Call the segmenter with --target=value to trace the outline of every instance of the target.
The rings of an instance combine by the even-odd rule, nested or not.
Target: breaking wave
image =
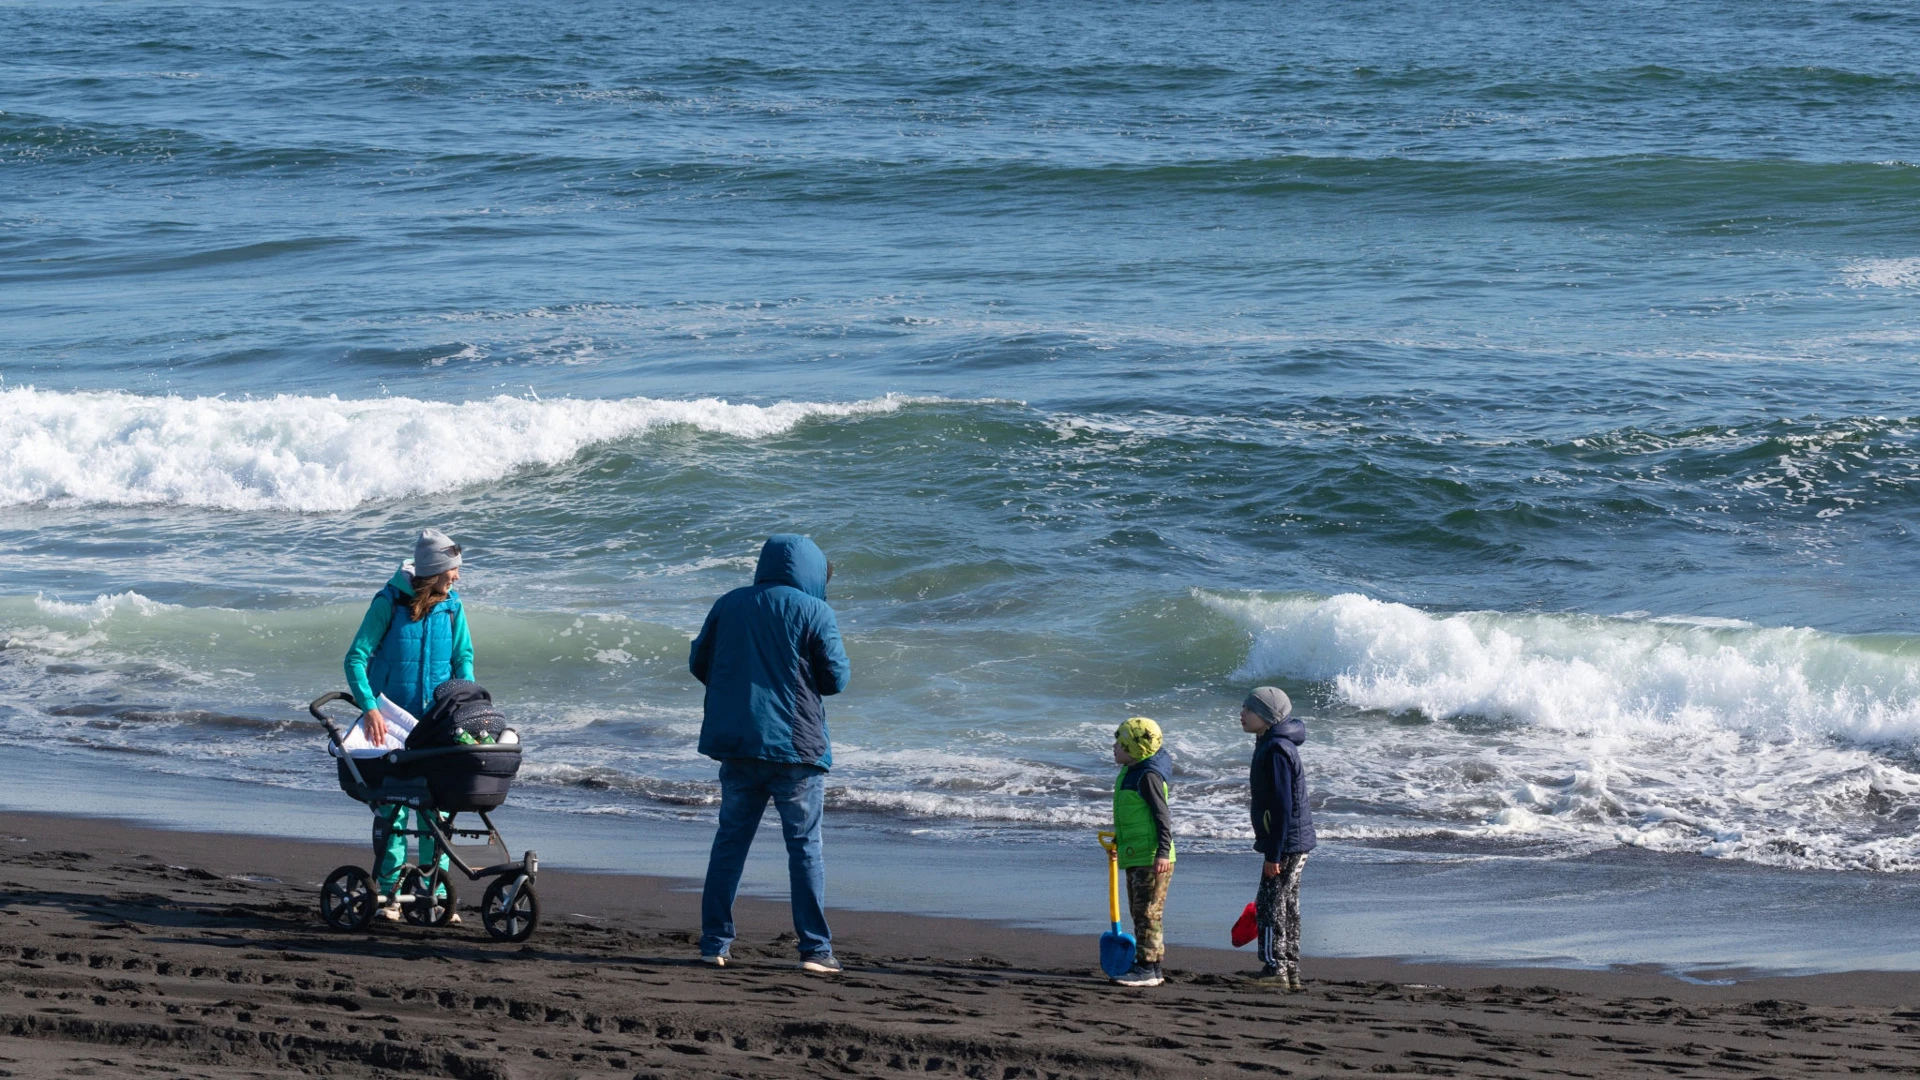
[[[1920,807],[1920,642],[1904,636],[1846,636],[1799,628],[1763,628],[1726,620],[1482,612],[1437,614],[1361,596],[1230,597],[1200,594],[1202,602],[1243,622],[1253,639],[1236,679],[1319,683],[1346,717],[1328,725],[1314,757],[1320,782],[1334,802],[1365,811],[1331,820],[1329,834],[1359,839],[1451,833],[1489,838],[1552,834],[1592,848],[1624,844],[1804,868],[1888,870],[1920,869],[1920,846],[1911,827]]]
[[[1257,628],[1252,650],[1236,675],[1249,679],[1281,674],[1331,682],[1343,700],[1364,709],[1442,719],[1471,716],[1507,719],[1577,734],[1639,735],[1730,730],[1762,737],[1834,737],[1853,743],[1911,743],[1920,733],[1920,642],[1894,637],[1850,637],[1801,628],[1761,628],[1725,620],[1483,612],[1435,615],[1407,606],[1346,593],[1329,598],[1209,600]]]
[[[891,413],[920,400],[894,395],[847,403],[783,402],[771,405],[737,404],[718,399],[668,400],[639,397],[611,400],[498,397],[452,405],[400,397],[356,400],[288,395],[260,398],[144,396],[115,391],[61,392],[28,388],[0,390],[0,505],[52,504],[175,505],[243,510],[330,511],[497,480],[523,467],[565,463],[587,447],[678,426],[750,440],[782,434],[809,420]]]

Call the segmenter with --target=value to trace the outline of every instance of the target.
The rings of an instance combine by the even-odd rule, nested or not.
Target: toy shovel
[[[1124,975],[1133,967],[1136,953],[1136,942],[1132,935],[1122,932],[1120,918],[1117,851],[1114,832],[1103,832],[1098,834],[1100,844],[1106,852],[1108,869],[1110,929],[1100,938],[1100,960],[1102,969],[1109,977],[1118,978]]]

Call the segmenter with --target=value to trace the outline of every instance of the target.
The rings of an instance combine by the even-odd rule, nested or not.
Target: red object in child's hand
[[[1258,936],[1254,903],[1249,903],[1231,929],[1231,940],[1234,947],[1242,947],[1251,942]]]

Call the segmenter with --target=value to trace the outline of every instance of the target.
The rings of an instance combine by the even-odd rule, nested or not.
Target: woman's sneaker
[[[1136,963],[1126,974],[1112,980],[1119,985],[1133,987],[1150,987],[1160,985],[1165,981],[1158,962],[1153,963]]]
[[[803,956],[800,966],[803,971],[818,974],[840,974],[843,970],[842,965],[831,952]]]

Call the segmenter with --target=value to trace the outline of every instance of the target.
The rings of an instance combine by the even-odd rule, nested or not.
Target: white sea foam
[[[1227,597],[1203,594],[1204,602],[1246,623],[1254,639],[1236,679],[1319,682],[1360,715],[1315,754],[1316,781],[1336,797],[1375,808],[1373,813],[1329,820],[1328,835],[1455,833],[1488,837],[1556,834],[1585,845],[1625,844],[1802,867],[1891,870],[1920,869],[1920,843],[1897,821],[1900,808],[1920,802],[1914,750],[1920,739],[1920,653],[1912,640],[1839,636],[1806,629],[1759,628],[1692,620],[1476,612],[1442,615],[1350,594],[1331,597]],[[1381,713],[1437,723],[1390,722]]]
[[[496,480],[521,468],[565,462],[590,446],[680,425],[746,439],[779,435],[810,419],[890,413],[919,400],[896,395],[848,403],[786,402],[763,406],[718,400],[496,398],[452,404],[393,398],[354,400],[286,395],[253,400],[143,396],[120,392],[63,392],[15,388],[0,391],[0,505],[46,502],[60,504],[164,504],[243,509],[327,511]]]
[[[115,594],[103,594],[86,603],[68,602],[37,596],[32,600],[36,609],[48,615],[65,618],[84,620],[91,624],[106,619],[123,610],[146,616],[169,610],[178,610],[177,606],[155,601],[135,591],[130,590]]]
[[[1857,260],[1842,267],[1843,281],[1851,288],[1875,287],[1901,290],[1920,289],[1920,257],[1898,258],[1870,258]]]
[[[1517,615],[1489,611],[1435,616],[1408,606],[1346,594],[1329,598],[1243,599],[1208,597],[1208,602],[1257,626],[1256,640],[1237,678],[1285,675],[1332,682],[1342,697],[1360,708],[1440,719],[1471,715],[1515,720],[1571,733],[1635,735],[1730,730],[1762,736],[1833,736],[1857,743],[1911,742],[1920,736],[1920,657],[1909,648],[1797,628],[1769,629],[1682,619],[1615,619],[1576,615]]]

